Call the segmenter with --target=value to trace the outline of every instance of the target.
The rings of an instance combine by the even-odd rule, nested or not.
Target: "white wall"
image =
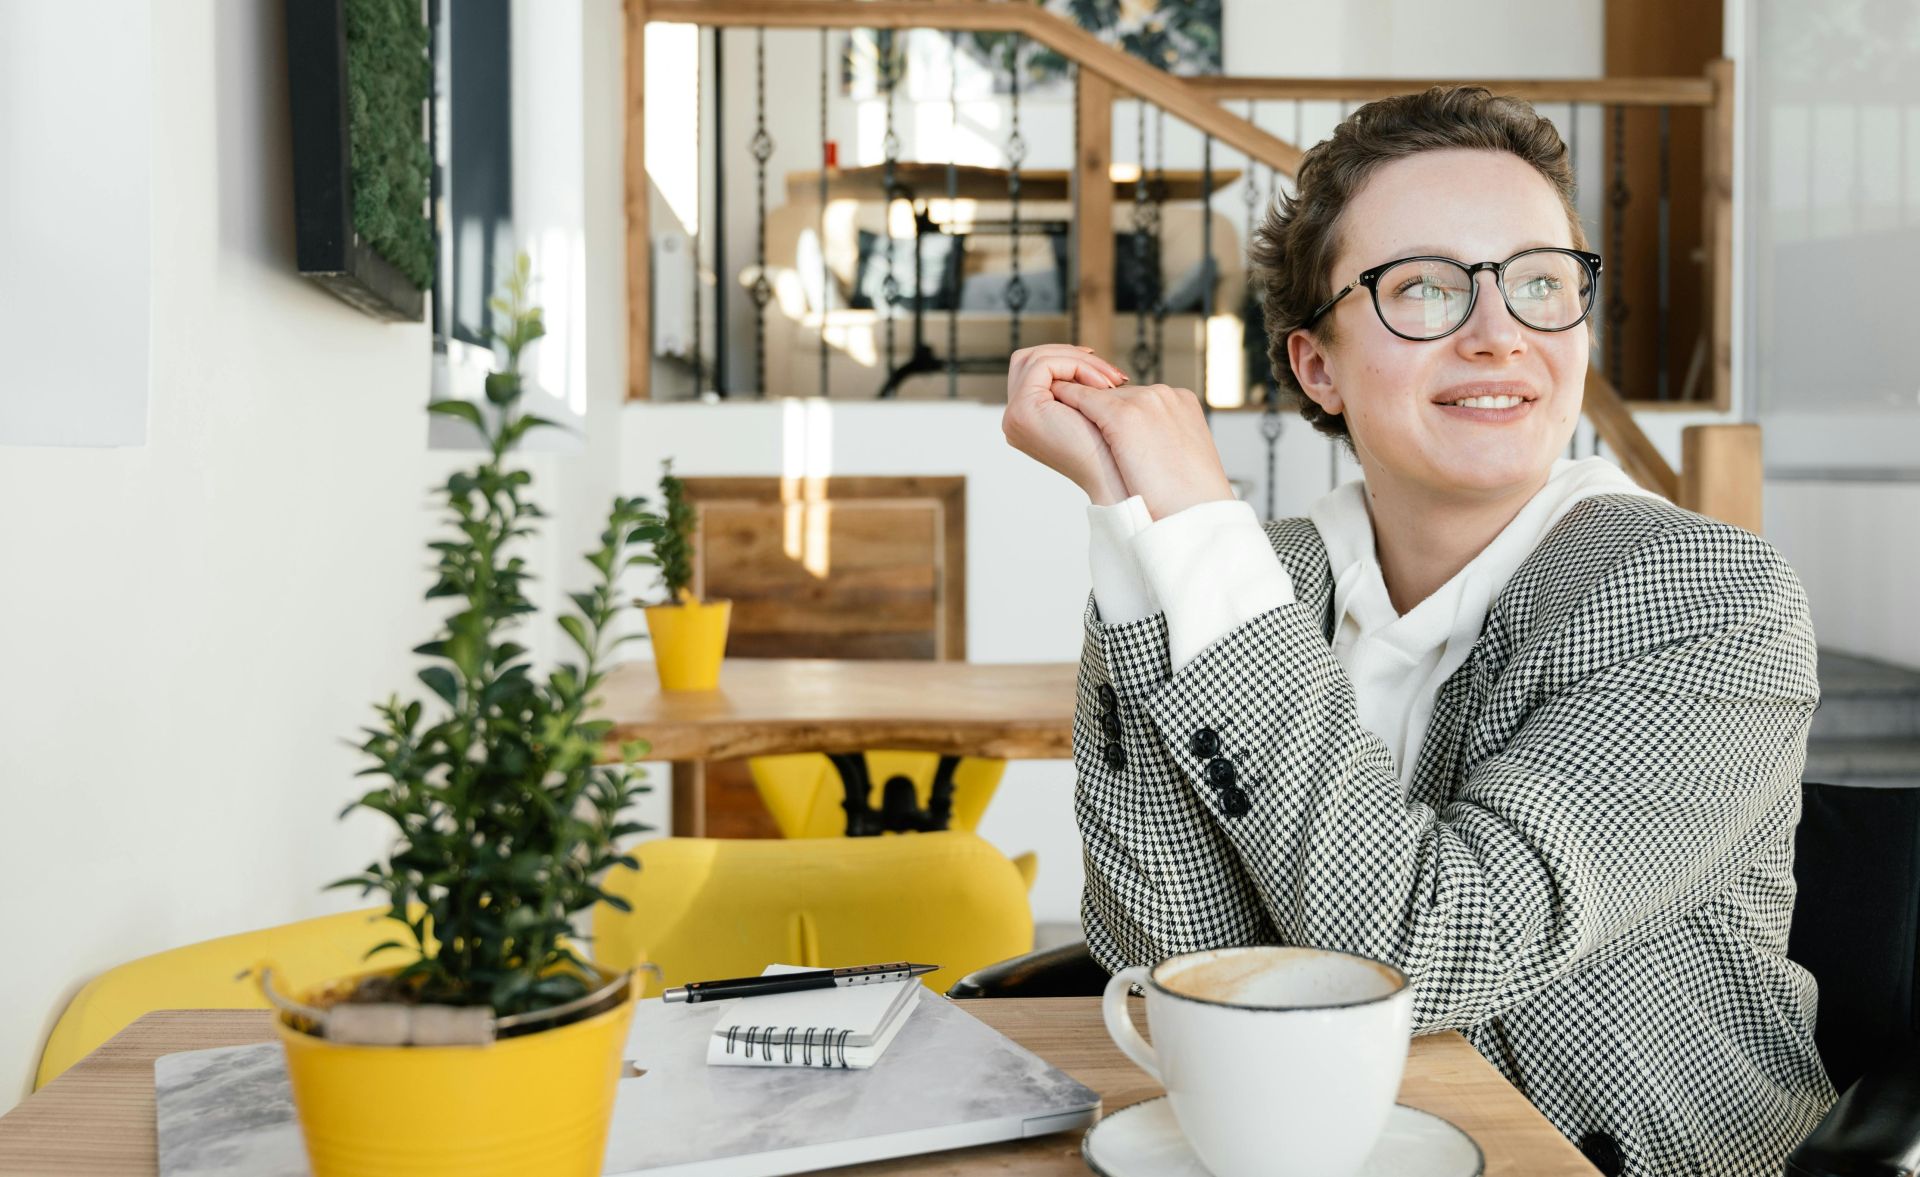
[[[87,87],[114,89],[122,111],[150,114],[156,166],[152,186],[152,413],[144,446],[104,450],[0,448],[0,651],[0,923],[11,946],[0,974],[0,1111],[25,1091],[46,1029],[75,986],[104,967],[159,949],[359,903],[318,887],[363,865],[386,840],[381,823],[364,815],[336,822],[360,763],[346,741],[388,692],[413,690],[411,647],[431,635],[436,614],[420,602],[436,520],[426,489],[470,456],[427,452],[428,338],[424,326],[379,324],[295,275],[280,0],[172,0],[153,7],[152,92],[111,75],[89,75]],[[531,459],[541,497],[557,515],[551,534],[529,552],[548,600],[582,580],[577,563],[612,492],[624,366],[617,1],[588,0],[597,28],[583,40],[588,218],[609,247],[589,254],[581,281],[589,292],[588,441],[576,454]],[[111,321],[94,322],[97,347],[133,346]],[[0,42],[0,77],[34,45]],[[52,106],[65,91],[41,89],[25,98]],[[528,636],[550,644],[550,622],[533,621]],[[54,225],[46,233],[85,233],[85,224]]]
[[[1920,578],[1920,369],[1913,352],[1908,275],[1920,271],[1920,11],[1851,0],[1818,8],[1781,0],[1733,0],[1728,5],[1728,52],[1739,60],[1742,96],[1738,238],[1743,264],[1736,360],[1744,402],[1764,429],[1766,532],[1802,576],[1823,646],[1920,667],[1920,626],[1913,609]]]
[[[0,76],[0,177],[18,178],[0,184],[0,258],[5,258],[10,280],[0,284],[0,348],[9,358],[7,378],[0,385],[0,445],[139,445],[146,431],[148,302],[150,293],[148,192],[152,160],[148,120],[130,117],[118,100],[128,89],[145,92],[151,57],[150,0],[112,0],[90,5],[0,4],[0,44],[37,44],[39,52],[10,56]],[[76,85],[74,78],[115,77],[121,87]],[[43,230],[51,222],[85,227],[80,232],[53,234]],[[96,347],[103,325],[111,324],[115,347]],[[41,95],[62,93],[58,108],[48,108]]]
[[[1802,478],[1920,475],[1920,364],[1914,359],[1911,275],[1920,271],[1920,9],[1845,0],[1821,8],[1783,0],[1740,0],[1731,6],[1744,64],[1744,247],[1748,261],[1745,354],[1770,472]]]

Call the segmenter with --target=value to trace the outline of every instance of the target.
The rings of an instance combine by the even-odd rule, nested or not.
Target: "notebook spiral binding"
[[[834,1067],[834,1048],[838,1048],[838,1067],[850,1070],[847,1059],[847,1041],[853,1031],[827,1027],[823,1031],[816,1027],[808,1027],[802,1032],[801,1049],[801,1065],[811,1067],[816,1034],[818,1033],[822,1067]],[[738,1026],[729,1028],[726,1039],[726,1053],[732,1055],[741,1048],[749,1059],[756,1046],[756,1037],[765,1062],[774,1062],[774,1038],[783,1031],[781,1027],[752,1025],[746,1028],[743,1036]],[[782,1042],[782,1061],[790,1066],[793,1062],[794,1040],[798,1027],[785,1027]]]

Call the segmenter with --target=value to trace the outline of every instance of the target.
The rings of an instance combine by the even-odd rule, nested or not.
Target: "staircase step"
[[[1822,701],[1812,723],[1811,739],[1920,740],[1920,672],[1876,660],[1824,649],[1818,653]]]
[[[1903,788],[1920,787],[1920,738],[1834,739],[1809,739],[1806,765],[1803,775],[1805,780],[1829,784]]]

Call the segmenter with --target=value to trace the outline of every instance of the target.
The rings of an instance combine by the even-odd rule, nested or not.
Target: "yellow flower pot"
[[[596,1177],[602,1170],[611,1114],[638,986],[630,980],[617,1005],[586,1019],[480,1046],[369,1046],[331,1042],[297,1029],[283,1015],[275,1020],[314,1177],[438,1177],[520,1177],[532,1173]]]
[[[661,687],[667,690],[701,691],[717,689],[730,618],[731,602],[727,600],[701,602],[684,595],[680,604],[648,606],[645,610]]]

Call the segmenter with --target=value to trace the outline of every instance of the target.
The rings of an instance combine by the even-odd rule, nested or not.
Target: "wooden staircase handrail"
[[[1496,93],[1536,102],[1629,106],[1709,107],[1715,103],[1715,85],[1707,76],[1578,78],[1556,79],[1494,79],[1476,78],[1420,79],[1323,77],[1303,78],[1203,75],[1181,79],[1188,87],[1215,100],[1306,101],[1365,101],[1423,91],[1433,87],[1482,86]]]
[[[1622,469],[1640,485],[1673,501],[1679,501],[1681,482],[1678,475],[1634,420],[1623,398],[1599,369],[1590,364],[1587,371],[1583,409],[1602,441],[1614,452]]]
[[[628,47],[629,230],[642,236],[629,242],[629,271],[642,280],[629,309],[630,396],[646,397],[651,346],[646,301],[646,185],[637,121],[645,98],[635,49],[643,40],[646,23],[657,21],[720,27],[827,28],[901,28],[1017,32],[1052,49],[1082,67],[1082,79],[1098,79],[1076,100],[1083,122],[1100,102],[1128,93],[1160,107],[1204,133],[1289,177],[1296,173],[1303,151],[1221,106],[1221,100],[1368,100],[1442,85],[1475,84],[1536,102],[1574,102],[1621,106],[1680,106],[1713,109],[1728,102],[1730,66],[1702,77],[1468,80],[1312,78],[1176,77],[1108,45],[1074,23],[1035,5],[987,0],[626,0]],[[1640,428],[1619,392],[1597,368],[1588,366],[1583,409],[1624,470],[1640,484],[1674,501],[1702,496],[1698,475],[1687,485]],[[1726,436],[1689,438],[1689,447],[1704,456],[1726,450],[1757,470],[1758,441],[1720,427]],[[1739,511],[1754,516],[1746,525],[1758,528],[1757,492]],[[1104,172],[1106,160],[1094,138],[1096,171]]]
[[[647,19],[713,26],[885,28],[928,28],[950,30],[1018,32],[1032,39],[1246,155],[1291,177],[1296,171],[1303,151],[1226,109],[1179,78],[1107,44],[1067,19],[1031,4],[969,0],[644,0]]]

